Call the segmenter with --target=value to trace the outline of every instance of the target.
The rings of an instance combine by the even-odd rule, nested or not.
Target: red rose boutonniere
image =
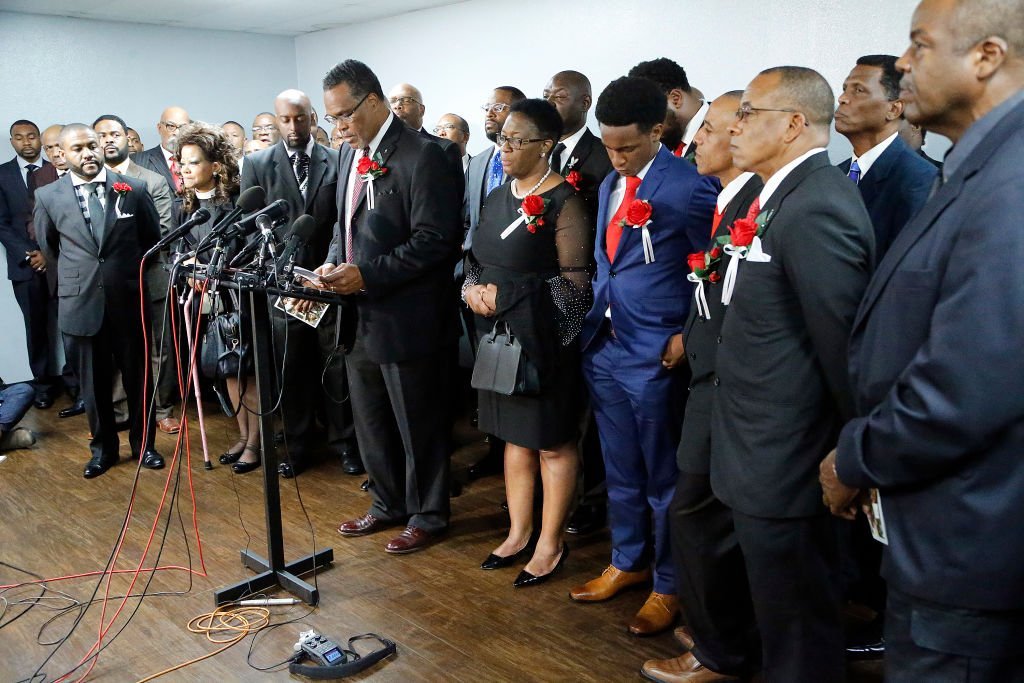
[[[117,218],[123,218],[130,217],[134,214],[123,213],[122,208],[124,199],[132,190],[131,186],[127,183],[120,181],[113,183],[112,187],[113,191],[117,193],[118,196],[115,205],[115,210]]]
[[[579,172],[575,170],[571,170],[565,177],[565,181],[573,187],[577,191],[579,191],[582,183],[583,178]]]
[[[653,208],[649,201],[635,198],[627,209],[626,216],[619,222],[623,229],[629,227],[641,230],[645,259],[645,263],[649,264],[655,261],[653,246],[650,234],[649,227],[652,222]]]
[[[687,276],[688,280],[696,284],[694,294],[698,313],[706,319],[711,319],[710,311],[707,301],[704,286],[705,281],[717,283],[721,278],[716,268],[722,257],[722,248],[716,245],[712,250],[692,253],[688,257],[688,264],[691,271]]]
[[[551,200],[533,194],[529,194],[524,197],[518,210],[519,216],[500,234],[500,238],[504,240],[516,230],[520,224],[525,224],[527,229],[531,234],[536,233],[538,228],[546,225],[543,216],[546,211]]]
[[[356,169],[360,179],[367,184],[367,206],[369,210],[375,209],[374,190],[374,181],[387,174],[389,169],[383,165],[379,154],[375,154],[372,158],[368,156],[361,157],[358,161]]]
[[[723,282],[722,302],[726,305],[730,303],[738,271],[739,261],[746,260],[751,262],[766,263],[771,261],[771,256],[763,251],[761,238],[774,211],[760,212],[755,218],[748,217],[736,219],[729,228],[729,234],[721,236],[715,239],[724,252],[731,257]]]

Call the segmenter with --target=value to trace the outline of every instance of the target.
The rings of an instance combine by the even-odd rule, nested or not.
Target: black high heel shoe
[[[479,567],[484,570],[494,570],[508,567],[520,560],[525,554],[532,553],[538,539],[538,534],[535,532],[530,535],[525,546],[514,554],[504,557],[493,554],[489,554],[483,563]]]
[[[537,576],[531,574],[524,569],[519,574],[512,585],[517,588],[539,585],[545,582],[562,567],[569,554],[569,550],[567,544],[563,543],[562,552],[554,568],[548,573],[543,575]]]
[[[239,460],[245,449],[247,442],[243,439],[241,439],[235,443],[236,447],[240,445],[243,447],[236,452],[229,450],[219,456],[218,460],[223,465],[231,464]]]
[[[243,451],[243,452],[248,451],[255,453],[258,459],[252,462],[238,461],[232,464],[232,470],[237,474],[243,474],[255,470],[261,466],[261,454],[259,449],[255,447],[251,447],[247,445]]]

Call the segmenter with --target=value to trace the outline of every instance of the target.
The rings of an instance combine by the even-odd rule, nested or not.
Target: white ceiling
[[[253,33],[293,36],[412,12],[428,8],[456,4],[467,0],[145,0],[0,0],[0,10],[78,18],[121,21],[165,26],[237,31]],[[303,11],[298,16],[295,9],[300,7]]]

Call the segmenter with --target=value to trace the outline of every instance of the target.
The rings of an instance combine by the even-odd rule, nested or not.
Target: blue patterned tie
[[[495,152],[492,158],[491,164],[486,186],[486,194],[488,195],[496,188],[502,184],[504,175],[501,163],[501,150]]]
[[[859,184],[859,180],[861,176],[861,170],[857,161],[853,160],[851,164],[848,176],[855,184]]]

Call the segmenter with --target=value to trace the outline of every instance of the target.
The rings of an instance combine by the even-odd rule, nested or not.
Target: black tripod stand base
[[[218,605],[238,600],[250,595],[279,587],[311,606],[315,606],[319,600],[319,592],[314,586],[297,577],[325,567],[333,562],[333,548],[328,548],[290,563],[279,570],[272,570],[267,560],[247,550],[241,551],[241,560],[245,566],[259,573],[248,579],[220,589],[214,592],[215,602]]]

